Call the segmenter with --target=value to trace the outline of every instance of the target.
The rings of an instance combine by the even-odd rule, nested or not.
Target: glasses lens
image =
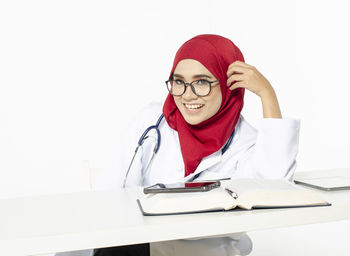
[[[179,80],[170,80],[166,82],[168,90],[169,90],[170,94],[171,94],[175,96],[179,96],[183,94],[185,90],[185,86],[183,81]]]
[[[200,96],[205,96],[209,94],[210,92],[210,82],[205,80],[200,80],[193,82],[193,86],[197,95]]]

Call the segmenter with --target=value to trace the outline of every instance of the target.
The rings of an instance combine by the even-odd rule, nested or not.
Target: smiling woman
[[[298,150],[299,120],[282,118],[275,93],[270,83],[256,68],[245,63],[242,53],[234,43],[228,39],[217,35],[199,35],[189,40],[182,45],[176,54],[170,74],[166,83],[169,93],[164,102],[151,104],[144,109],[126,133],[117,161],[118,166],[113,174],[107,174],[104,179],[100,179],[99,188],[106,189],[123,184],[127,187],[152,185],[156,183],[167,183],[211,180],[227,178],[268,178],[291,179],[296,167],[295,159]],[[126,247],[119,247],[96,250],[95,255],[103,256],[118,255],[165,255],[169,256],[196,255],[208,256],[215,255],[248,255],[252,249],[252,243],[246,233],[191,240],[178,240]],[[264,114],[258,131],[249,125],[241,115],[245,88],[260,97]],[[146,128],[152,126],[159,120],[158,132],[150,132],[134,156],[134,147]],[[152,154],[158,133],[162,142],[156,155]],[[158,117],[164,115],[164,120]]]

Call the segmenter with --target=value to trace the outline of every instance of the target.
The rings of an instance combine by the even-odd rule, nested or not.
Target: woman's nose
[[[199,97],[195,94],[194,93],[192,90],[191,86],[188,83],[187,86],[186,86],[184,94],[182,95],[183,99],[189,100],[191,99],[195,99]]]

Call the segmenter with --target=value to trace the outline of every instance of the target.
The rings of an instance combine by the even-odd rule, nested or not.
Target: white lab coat
[[[223,156],[220,150],[203,159],[193,174],[184,178],[184,166],[177,132],[169,127],[164,118],[160,125],[161,141],[160,148],[142,182],[142,173],[149,162],[156,139],[156,132],[152,131],[149,137],[139,149],[127,178],[126,186],[146,186],[156,183],[169,183],[181,181],[204,180],[227,178],[263,178],[270,179],[279,178],[292,179],[296,166],[296,157],[298,148],[300,121],[286,118],[280,119],[267,118],[262,120],[257,130],[247,123],[241,115],[236,126],[232,143]],[[151,256],[174,256],[199,255],[203,256],[238,255],[248,255],[252,248],[252,244],[248,236],[244,233],[221,237],[215,237],[200,239],[168,241],[168,242],[151,243]],[[97,179],[97,189],[109,189],[117,186],[121,187],[136,146],[140,137],[147,127],[155,124],[162,112],[162,103],[152,103],[143,109],[123,134],[123,141],[120,145],[120,151],[117,158],[115,170],[107,171]]]
[[[298,149],[300,121],[286,118],[280,119],[267,118],[261,120],[258,130],[249,125],[241,115],[236,126],[232,143],[223,156],[220,150],[202,159],[195,172],[184,178],[184,166],[177,132],[169,127],[164,118],[159,127],[161,135],[161,141],[160,148],[142,182],[142,173],[149,162],[156,139],[156,134],[154,130],[149,134],[143,145],[138,151],[127,179],[126,186],[145,186],[160,182],[167,183],[191,180],[197,175],[196,181],[201,180],[228,178],[282,178],[291,179],[296,167],[296,157]],[[140,137],[147,127],[155,124],[162,112],[162,103],[152,103],[143,109],[126,129],[120,147],[116,170],[111,170],[98,178],[97,187],[102,189],[106,188],[121,187],[127,170]]]

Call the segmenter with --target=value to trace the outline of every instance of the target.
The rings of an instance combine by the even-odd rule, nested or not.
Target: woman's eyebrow
[[[191,77],[194,78],[202,78],[204,77],[209,78],[213,78],[211,76],[204,74],[197,74]],[[178,74],[175,74],[174,72],[173,77],[184,78],[182,75]]]
[[[204,74],[196,74],[198,75],[194,75],[193,78],[202,78],[200,77],[213,78],[211,76]]]
[[[173,77],[184,78],[182,75],[176,74],[174,72]]]

